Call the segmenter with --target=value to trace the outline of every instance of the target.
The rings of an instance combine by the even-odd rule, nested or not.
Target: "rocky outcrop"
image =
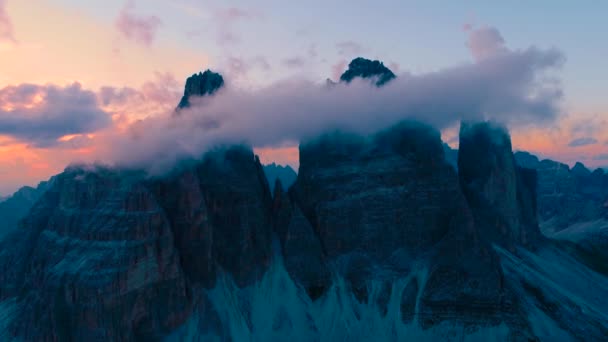
[[[21,188],[11,196],[0,202],[0,239],[18,227],[19,221],[26,216],[31,207],[33,206],[44,193],[53,181],[53,179],[48,181],[42,182],[35,188],[27,186]]]
[[[375,85],[379,87],[384,85],[396,77],[395,74],[380,61],[376,60],[371,60],[360,57],[354,59],[350,62],[347,70],[341,75],[340,80],[342,82],[350,83],[355,78],[371,79]]]
[[[220,272],[228,273],[240,287],[257,281],[268,266],[271,253],[271,199],[261,165],[248,148],[235,147],[209,153],[196,166],[187,166],[162,179],[146,179],[142,173],[99,168],[94,170],[72,168],[60,175],[22,223],[22,231],[15,232],[2,247],[1,297],[5,299],[13,298],[21,307],[10,329],[13,336],[27,340],[49,341],[58,340],[154,340],[166,335],[187,320],[195,306],[201,305],[200,289],[211,288]]]
[[[371,294],[374,282],[388,282],[410,272],[422,261],[428,268],[427,279],[414,278],[402,293],[403,311],[411,310],[413,298],[420,298],[416,313],[421,324],[429,328],[446,320],[454,320],[479,323],[481,315],[485,324],[499,324],[506,320],[509,305],[498,257],[493,251],[489,242],[483,239],[476,225],[475,218],[460,188],[456,171],[445,159],[443,146],[437,131],[421,124],[408,122],[370,137],[363,137],[344,134],[325,135],[300,147],[300,170],[297,181],[291,189],[293,212],[289,229],[297,232],[301,247],[287,239],[282,245],[287,270],[297,282],[321,284],[317,289],[326,289],[331,285],[325,277],[315,278],[320,272],[314,268],[320,265],[345,278],[358,299],[365,302]],[[378,298],[391,298],[391,287],[385,293]],[[312,265],[304,263],[303,260],[319,260]],[[405,312],[405,320],[413,314]],[[426,285],[422,288],[418,283],[424,281]]]
[[[12,330],[14,336],[27,340],[47,341],[60,340],[119,340],[155,337],[172,329],[190,313],[185,277],[179,265],[179,256],[173,246],[173,235],[160,207],[148,189],[140,184],[130,183],[125,175],[107,170],[88,171],[82,170],[68,170],[59,177],[22,223],[30,242],[21,250],[13,252],[17,259],[22,259],[20,274],[12,279],[3,279],[3,287],[11,285],[23,309],[18,312]],[[11,280],[19,283],[10,285]],[[160,306],[166,310],[157,311]],[[6,269],[11,265],[2,265]]]
[[[183,96],[178,105],[177,110],[190,107],[190,98],[193,96],[205,96],[212,95],[224,85],[224,78],[218,73],[213,72],[210,70],[206,70],[205,72],[192,75],[192,76],[187,79]]]
[[[608,219],[608,177],[602,169],[598,169],[592,172],[585,167],[582,163],[578,163],[571,169],[565,164],[549,160],[539,161],[537,157],[525,152],[519,152],[514,155],[519,165],[537,170],[538,184],[537,190],[538,202],[538,215],[546,235],[550,235],[573,225]]]
[[[455,217],[461,214],[460,205],[466,205],[464,201],[458,202],[459,191],[455,173],[445,162],[438,133],[425,126],[413,123],[405,123],[397,127],[369,138],[341,134],[327,135],[300,147],[300,172],[291,192],[297,205],[307,219],[318,238],[318,242],[325,255],[354,282],[367,277],[377,265],[401,269],[408,268],[412,259],[429,249],[446,235]]]
[[[275,184],[278,179],[286,190],[296,181],[297,175],[296,171],[289,165],[284,166],[272,163],[264,166],[264,172],[269,183],[271,193],[273,193]]]
[[[550,160],[540,160],[535,156],[526,152],[519,152],[514,155],[518,163],[537,170],[538,179],[537,195],[538,199],[538,214],[543,234],[558,242],[562,247],[591,268],[600,273],[608,274],[608,209],[608,176],[603,169],[597,169],[592,172],[578,161],[571,169],[567,165]]]
[[[475,124],[462,123],[460,131],[460,143],[458,161],[460,184],[474,214],[476,223],[481,234],[486,240],[512,248],[519,245],[530,246],[537,242],[541,237],[536,216],[536,172],[531,169],[522,169],[517,166],[512,151],[510,137],[504,128],[495,126],[486,122]]]
[[[444,143],[443,145],[444,149],[444,153],[446,160],[450,166],[451,165],[456,170],[458,170],[458,150],[456,149],[451,148],[448,144]]]

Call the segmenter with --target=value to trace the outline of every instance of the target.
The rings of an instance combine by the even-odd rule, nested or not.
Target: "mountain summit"
[[[349,84],[354,78],[375,79],[375,85],[379,87],[382,86],[396,77],[396,75],[379,60],[371,60],[359,57],[351,61],[347,70],[341,75],[340,80]]]
[[[224,85],[224,80],[221,74],[208,70],[194,74],[187,79],[183,97],[179,103],[177,109],[189,108],[191,104],[189,100],[191,96],[199,96],[212,95]]]

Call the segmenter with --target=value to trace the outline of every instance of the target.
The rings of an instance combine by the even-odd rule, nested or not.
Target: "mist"
[[[534,47],[521,50],[510,50],[504,47],[502,37],[492,30],[490,36],[471,33],[469,45],[475,61],[425,74],[402,73],[394,80],[379,88],[367,79],[357,79],[350,83],[329,84],[297,79],[287,79],[259,89],[240,89],[227,86],[212,96],[191,99],[192,107],[181,111],[178,116],[173,112],[136,122],[123,134],[109,135],[107,160],[126,167],[143,167],[154,173],[164,171],[180,159],[200,157],[204,152],[218,145],[245,144],[255,147],[272,147],[290,145],[312,138],[324,132],[338,130],[367,135],[396,124],[403,120],[417,120],[441,130],[462,121],[492,120],[511,128],[529,125],[540,125],[552,121],[560,115],[559,105],[562,94],[560,85],[552,73],[563,64],[564,56],[555,49],[544,50]],[[480,42],[473,41],[477,35],[484,39]],[[483,53],[476,53],[476,49],[483,49]]]

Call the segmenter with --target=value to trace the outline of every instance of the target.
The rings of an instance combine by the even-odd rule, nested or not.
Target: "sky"
[[[456,148],[458,127],[457,120],[474,114],[504,122],[511,131],[514,148],[567,163],[581,161],[590,167],[608,166],[608,69],[605,62],[608,50],[604,35],[608,30],[608,3],[587,1],[577,2],[398,1],[394,0],[285,2],[276,0],[242,1],[148,0],[0,0],[0,195],[8,195],[23,185],[34,185],[62,171],[70,162],[106,162],[153,159],[168,150],[197,153],[213,144],[237,137],[254,145],[263,162],[277,162],[298,167],[297,141],[319,130],[330,128],[337,122],[354,130],[385,125],[415,111],[425,113],[425,118],[442,130],[443,139]],[[403,79],[379,95],[359,84],[327,94],[316,91],[328,78],[337,79],[352,58],[359,56],[381,60]],[[190,74],[209,68],[222,73],[230,90],[190,114],[199,121],[181,119],[168,130],[166,125],[183,91],[184,81]],[[193,127],[200,127],[201,120],[209,120],[211,111],[227,114],[221,130],[206,133],[204,140]],[[374,108],[381,108],[385,116],[373,121]],[[267,114],[278,108],[286,115]],[[302,93],[315,98],[301,102]],[[449,117],[450,110],[464,113]],[[267,127],[282,134],[268,134]],[[135,143],[133,136],[146,135]],[[306,116],[311,109],[318,115]]]

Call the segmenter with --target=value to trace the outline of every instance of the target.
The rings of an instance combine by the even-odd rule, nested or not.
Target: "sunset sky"
[[[231,87],[253,91],[287,79],[298,79],[322,83],[327,78],[337,79],[352,58],[359,56],[381,60],[397,74],[431,75],[446,68],[480,62],[477,54],[497,41],[513,51],[533,48],[559,53],[559,60],[548,81],[560,88],[559,109],[552,119],[510,126],[514,147],[571,164],[580,160],[590,167],[608,166],[608,46],[606,42],[608,2],[573,2],[537,1],[531,2],[445,1],[405,1],[399,0],[355,1],[312,0],[301,2],[272,0],[248,1],[153,0],[0,0],[0,195],[8,195],[23,185],[32,185],[62,171],[69,163],[102,161],[109,152],[108,138],[129,133],[135,121],[171,113],[181,96],[186,76],[210,68],[223,74]],[[297,166],[297,145],[293,142],[256,146],[263,162],[275,161]],[[444,140],[454,145],[457,128],[443,127]],[[475,32],[491,33],[474,41]],[[475,41],[484,46],[472,46]]]

